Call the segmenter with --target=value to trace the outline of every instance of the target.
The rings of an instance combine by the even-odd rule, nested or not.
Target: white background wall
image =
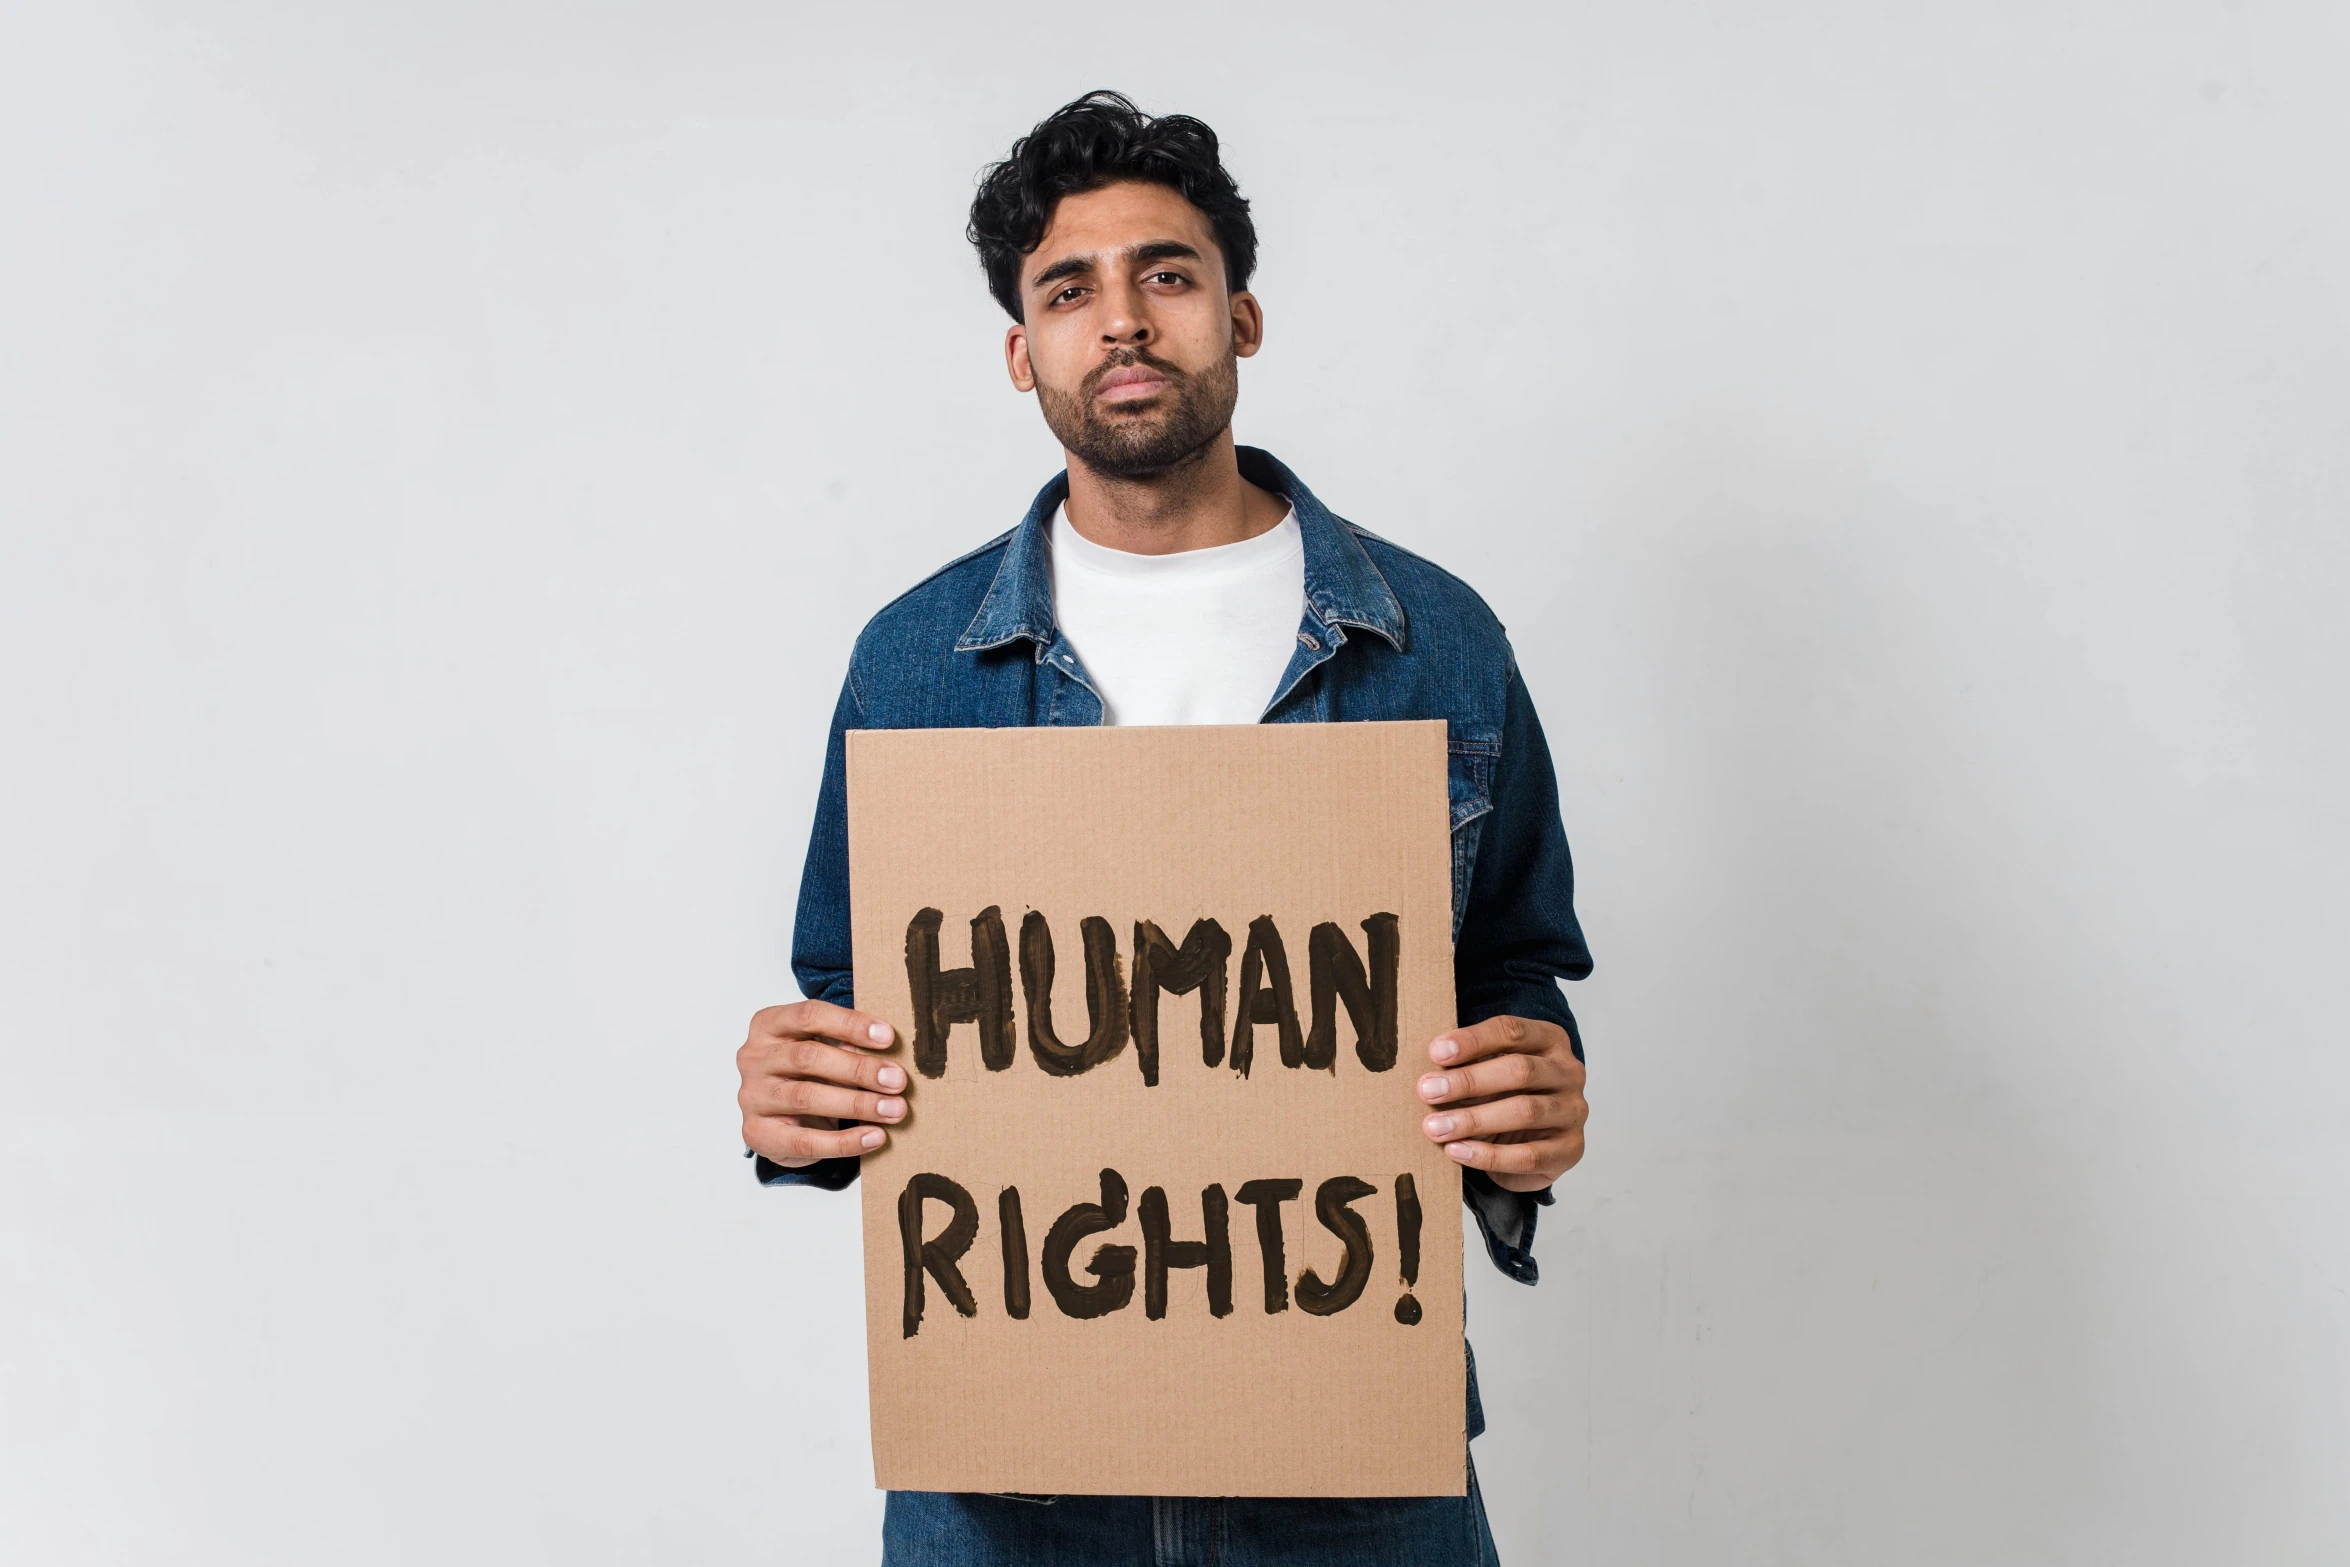
[[[1507,621],[1553,736],[1599,974],[1574,993],[1593,1047],[1591,1154],[1544,1221],[1538,1290],[1475,1271],[1470,1307],[1495,1424],[1476,1449],[1509,1563],[2308,1563],[2350,1560],[2350,1054],[2344,1051],[2350,545],[2350,13],[2331,3],[1305,7],[177,5],[15,0],[0,38],[0,1557],[18,1563],[844,1563],[873,1560],[853,1200],[755,1189],[737,1153],[731,1051],[755,1006],[788,997],[787,932],[826,718],[853,631],[918,572],[1010,524],[1057,461],[1032,407],[1002,383],[996,315],[959,234],[974,171],[1045,110],[1095,84],[1209,118],[1261,217],[1270,347],[1245,369],[1240,434],[1283,455],[1339,510],[1462,571]]]

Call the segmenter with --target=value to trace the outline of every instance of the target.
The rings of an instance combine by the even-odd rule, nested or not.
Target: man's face
[[[1006,335],[1007,363],[1016,387],[1037,392],[1047,425],[1068,451],[1105,476],[1138,477],[1166,471],[1201,452],[1228,428],[1237,399],[1236,358],[1254,354],[1261,340],[1261,313],[1252,295],[1228,292],[1222,255],[1206,218],[1174,189],[1150,183],[1123,182],[1061,200],[1036,250],[1022,260],[1021,289],[1025,320]]]

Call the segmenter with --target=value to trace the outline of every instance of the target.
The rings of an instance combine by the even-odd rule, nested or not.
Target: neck
[[[1166,470],[1139,476],[1115,476],[1096,471],[1073,453],[1066,454],[1070,486],[1065,511],[1068,522],[1087,541],[1129,553],[1159,555],[1233,544],[1261,535],[1279,524],[1289,507],[1282,498],[1251,484],[1239,474],[1233,438],[1228,427],[1211,442]]]

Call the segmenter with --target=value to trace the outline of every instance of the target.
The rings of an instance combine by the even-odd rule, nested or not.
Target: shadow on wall
[[[2083,1169],[2043,1134],[2068,1094],[2038,1067],[2070,1028],[2110,1029],[2112,964],[2067,907],[2028,813],[2033,769],[2010,766],[2009,748],[2058,741],[2012,711],[2013,683],[2069,664],[2062,650],[2035,646],[2026,592],[1930,507],[1738,453],[1689,443],[1675,459],[1671,495],[1632,496],[1615,514],[1639,519],[1588,550],[1569,611],[1586,657],[1566,784],[1600,973],[1581,1005],[1593,1048],[1595,1124],[1587,1163],[1563,1183],[1541,1240],[1545,1285],[1528,1292],[1472,1275],[1496,1438],[1478,1453],[1504,1545],[1528,1561],[2071,1561],[2110,1500],[2116,1421]],[[1583,758],[1618,783],[1578,782]]]

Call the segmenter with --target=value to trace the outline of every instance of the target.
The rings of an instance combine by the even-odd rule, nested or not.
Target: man
[[[1254,225],[1207,126],[1185,116],[1149,118],[1117,94],[1093,93],[1044,120],[984,177],[969,224],[993,293],[1013,319],[1003,344],[1012,384],[1035,394],[1067,460],[1016,529],[931,575],[876,615],[856,643],[833,724],[794,934],[794,969],[808,1000],[759,1012],[738,1055],[745,1141],[762,1182],[843,1188],[904,1115],[910,1085],[887,1024],[852,1009],[843,734],[857,728],[1445,719],[1449,727],[1458,1027],[1426,1045],[1422,1131],[1463,1166],[1464,1192],[1497,1267],[1530,1284],[1536,1206],[1583,1152],[1584,1074],[1574,1020],[1556,984],[1592,967],[1572,905],[1572,874],[1547,747],[1501,627],[1472,590],[1425,561],[1338,519],[1270,455],[1233,444],[1238,362],[1261,346],[1263,312],[1246,288],[1255,259]],[[1344,1501],[891,1494],[886,1510],[885,1563],[927,1567],[1214,1563],[1232,1567],[1493,1562],[1473,1469],[1467,1497]],[[1483,1427],[1471,1366],[1469,1434]]]

